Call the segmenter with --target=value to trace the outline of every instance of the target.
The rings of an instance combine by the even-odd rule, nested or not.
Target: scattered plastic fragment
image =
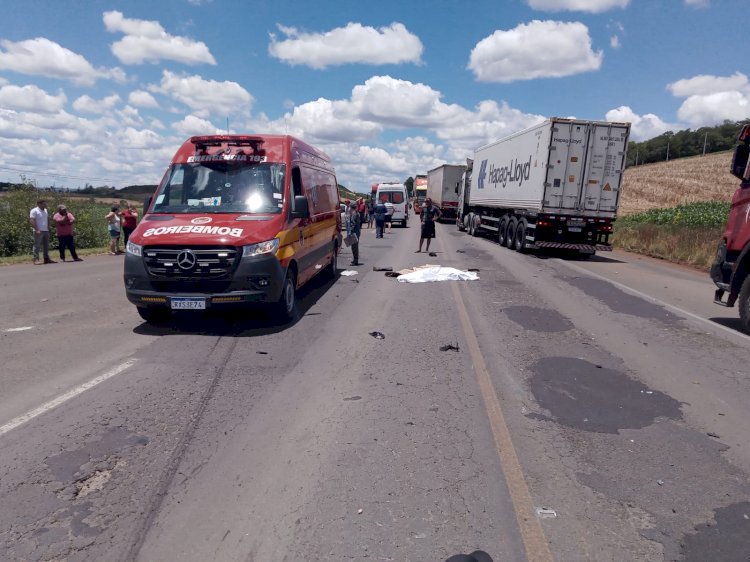
[[[721,437],[717,434],[712,432],[707,432],[707,435],[714,438],[719,438]]]
[[[356,396],[348,397],[347,397],[342,400],[347,401],[356,401],[361,400],[362,397],[357,395]]]
[[[341,272],[340,275],[345,276],[353,276],[358,274],[358,272],[353,270],[345,270]]]
[[[381,332],[375,331],[374,332],[370,332],[369,335],[370,335],[377,339],[385,339],[385,336]]]
[[[664,481],[660,479],[658,481],[657,479],[657,484],[661,486],[665,485],[664,484]]]
[[[542,519],[551,518],[556,518],[557,516],[556,511],[549,508],[541,507],[536,508],[536,516]]]
[[[464,271],[449,267],[443,267],[439,266],[433,266],[420,268],[412,272],[403,274],[398,277],[398,282],[417,283],[432,282],[437,281],[460,280],[478,280],[479,276],[474,272]]]
[[[402,274],[398,272],[388,271],[384,273],[386,277],[398,277]]]
[[[383,267],[373,266],[373,271],[379,271],[388,272],[392,272],[394,268],[390,267]]]
[[[456,351],[456,352],[460,351],[459,346],[457,345],[447,344],[440,347],[440,351]]]
[[[357,513],[360,514],[364,513],[363,512],[363,509],[361,508],[359,509],[358,509]]]
[[[458,253],[465,253],[465,250],[459,249],[455,251]]]
[[[435,252],[429,252],[428,255],[432,257],[437,257],[437,253]]]
[[[269,354],[267,353],[269,352],[261,351],[256,351],[256,354],[265,355]]]

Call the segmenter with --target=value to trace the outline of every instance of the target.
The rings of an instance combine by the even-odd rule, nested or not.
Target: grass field
[[[729,173],[732,152],[722,152],[700,157],[693,157],[629,168],[625,171],[621,196],[619,219],[615,227],[614,244],[618,248],[708,270],[712,262],[729,209],[729,203],[738,186],[738,180]]]

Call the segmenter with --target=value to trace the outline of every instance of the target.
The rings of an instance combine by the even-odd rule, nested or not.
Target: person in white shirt
[[[31,209],[29,216],[34,235],[33,254],[33,263],[36,265],[40,263],[39,254],[40,248],[42,251],[44,264],[57,263],[49,258],[49,222],[46,200],[41,199],[37,201],[37,206]]]
[[[391,233],[392,225],[392,218],[395,211],[394,204],[387,200],[384,203],[387,210],[386,217],[386,223],[387,231]]]

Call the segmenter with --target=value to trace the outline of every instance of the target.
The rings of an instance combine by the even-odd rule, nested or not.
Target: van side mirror
[[[143,215],[144,215],[148,213],[152,202],[153,196],[147,196],[144,198]]]
[[[294,197],[293,204],[293,210],[291,214],[292,218],[309,218],[310,214],[308,202],[307,198],[304,196],[298,195]]]

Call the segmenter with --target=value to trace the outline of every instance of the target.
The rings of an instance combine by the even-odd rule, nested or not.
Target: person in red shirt
[[[65,205],[59,205],[57,213],[52,217],[56,224],[56,232],[58,240],[60,260],[65,262],[65,251],[67,247],[74,261],[83,261],[76,252],[73,234],[73,225],[75,221],[74,215],[68,211]]]
[[[124,236],[124,243],[127,247],[129,237],[136,227],[138,214],[136,207],[130,203],[121,214],[122,220],[122,229]]]

